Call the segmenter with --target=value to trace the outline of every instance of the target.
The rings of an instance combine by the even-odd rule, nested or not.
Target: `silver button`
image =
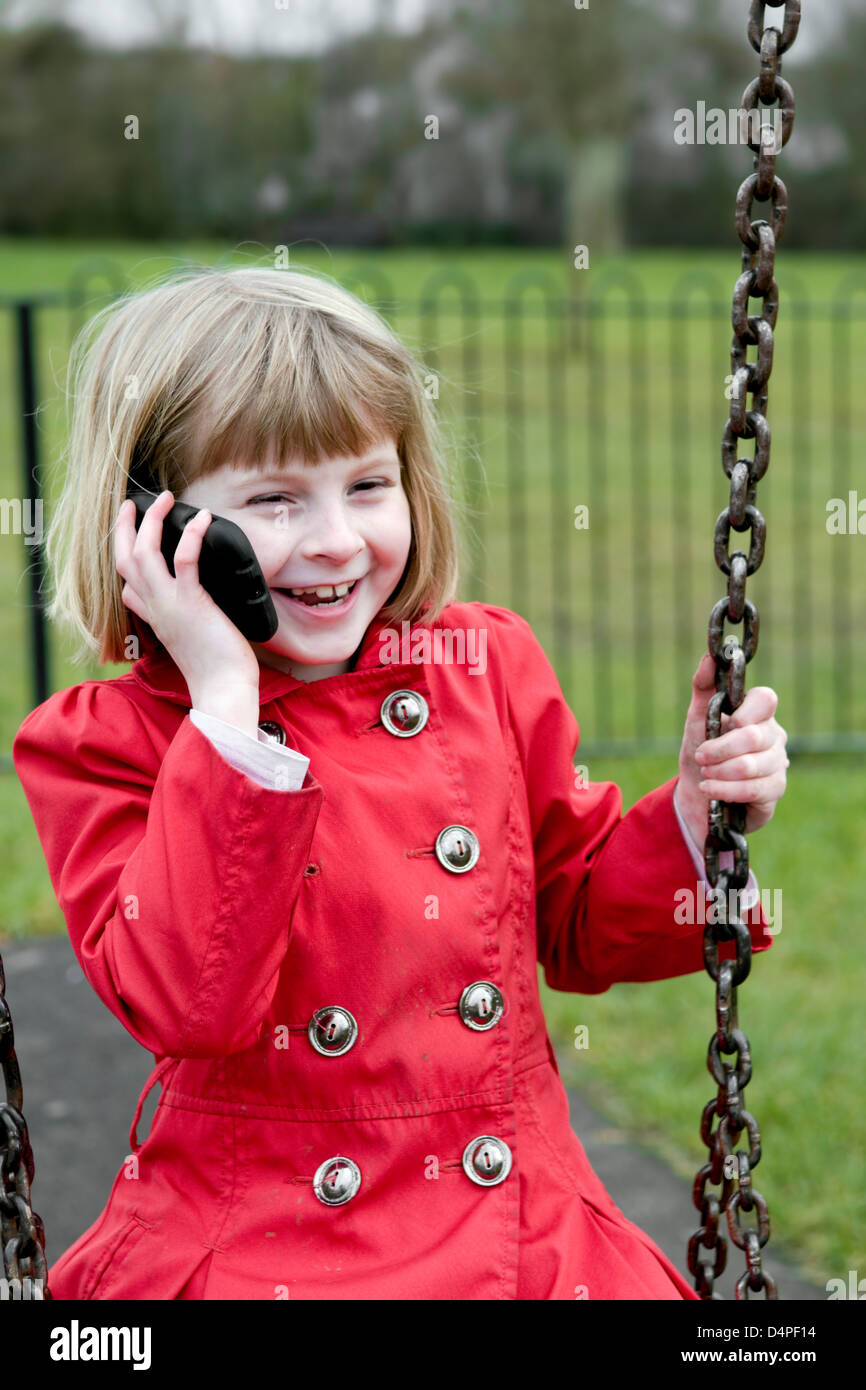
[[[504,1005],[503,996],[497,987],[489,981],[476,981],[465,988],[461,995],[458,1008],[461,1020],[472,1030],[484,1031],[495,1026],[503,1015]]]
[[[497,1185],[506,1179],[512,1167],[512,1156],[508,1145],[502,1140],[492,1136],[485,1135],[472,1140],[465,1149],[462,1160],[464,1170],[469,1178],[476,1184],[487,1187]]]
[[[285,730],[277,723],[273,721],[264,721],[258,725],[259,730],[266,735],[272,740],[282,745],[286,744],[286,737]]]
[[[380,710],[380,716],[382,723],[389,733],[399,737],[412,737],[421,731],[426,724],[429,716],[429,708],[423,696],[411,690],[402,689],[388,695],[383,701]]]
[[[358,1033],[358,1025],[353,1015],[347,1010],[339,1006],[328,1006],[315,1011],[308,1025],[308,1038],[314,1049],[325,1056],[338,1056],[348,1051],[355,1043]]]
[[[350,1200],[359,1190],[361,1183],[361,1174],[356,1164],[350,1159],[338,1155],[327,1160],[317,1169],[313,1182],[313,1189],[317,1198],[326,1205],[334,1206],[341,1205]]]
[[[477,862],[480,852],[479,843],[473,832],[463,825],[449,825],[440,832],[435,843],[436,856],[443,867],[451,872],[460,873],[469,872]]]

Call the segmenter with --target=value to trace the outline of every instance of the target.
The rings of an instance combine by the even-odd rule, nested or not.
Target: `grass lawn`
[[[613,317],[586,337],[569,338],[554,315],[528,314],[519,334],[493,309],[474,322],[449,290],[437,319],[414,312],[427,278],[444,263],[470,277],[481,300],[495,304],[518,271],[540,272],[569,295],[586,296],[605,267],[625,273],[651,302],[679,303],[684,271],[711,277],[728,303],[740,260],[733,237],[729,253],[641,252],[581,275],[553,251],[349,252],[297,247],[297,263],[386,286],[403,306],[393,319],[440,375],[441,412],[453,428],[455,481],[474,534],[462,595],[511,606],[529,619],[553,659],[590,751],[594,737],[640,737],[642,707],[652,698],[656,730],[678,743],[711,604],[725,591],[712,559],[712,526],[728,495],[718,459],[730,333],[724,317],[689,327],[648,318],[643,330]],[[751,1042],[754,1070],[745,1101],[760,1126],[764,1152],[754,1180],[771,1209],[770,1269],[776,1240],[819,1282],[866,1266],[861,1004],[866,990],[857,888],[866,854],[862,755],[792,754],[787,792],[772,822],[749,841],[760,887],[783,892],[783,928],[739,992],[740,1023]],[[799,287],[814,306],[837,303],[845,276],[866,280],[865,259],[787,255],[783,244],[776,264],[782,302],[770,402],[774,454],[758,498],[769,527],[766,564],[748,583],[762,620],[760,646],[746,683],[774,685],[789,738],[830,731],[865,732],[866,542],[825,532],[825,500],[856,486],[866,434],[866,394],[856,388],[866,362],[863,320],[854,322],[846,347],[817,319],[808,339],[785,310]],[[704,971],[685,977],[583,997],[542,990],[552,1036],[572,1061],[565,1080],[576,1080],[615,1123],[649,1143],[690,1183],[705,1154],[697,1131],[702,1106],[716,1091],[705,1062],[714,1022],[714,986]],[[10,771],[0,775],[0,837],[4,854],[2,940],[65,930],[22,790]],[[0,241],[0,295],[67,289],[72,273],[88,258],[111,260],[136,284],[171,266],[175,247]],[[6,752],[30,701],[26,650],[27,588],[20,536],[0,547],[0,639],[15,655],[0,674],[1,751]],[[40,319],[40,446],[47,463],[62,443],[63,370],[73,324],[60,307]],[[589,755],[589,777],[619,783],[627,806],[677,771],[675,750],[665,757]],[[0,467],[6,497],[20,493],[13,337],[8,330],[0,343]],[[118,674],[121,668],[73,667],[59,634],[53,644],[52,687]],[[178,257],[213,262],[225,254],[222,246],[183,246]],[[591,505],[591,529],[577,533],[571,518],[577,503]],[[589,1025],[589,1049],[571,1047],[576,1025]],[[258,261],[262,248],[250,245],[233,262]],[[652,657],[636,668],[635,642]]]

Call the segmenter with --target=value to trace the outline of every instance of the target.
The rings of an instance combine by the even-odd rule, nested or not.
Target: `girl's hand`
[[[715,662],[708,653],[703,656],[693,679],[692,697],[679,756],[678,806],[698,844],[703,844],[707,831],[709,800],[746,803],[748,808],[745,823],[746,833],[758,829],[772,818],[776,804],[786,789],[786,769],[790,764],[785,752],[787,733],[773,717],[779,701],[775,691],[768,687],[755,687],[747,691],[740,706],[730,715],[722,713],[720,737],[706,740],[706,714],[709,701],[715,693]]]
[[[249,642],[198,581],[198,561],[204,534],[212,519],[212,513],[202,509],[184,528],[174,556],[176,577],[172,577],[161,550],[162,522],[175,503],[173,494],[166,489],[148,509],[137,532],[135,504],[129,498],[120,506],[115,526],[115,564],[125,582],[121,597],[126,607],[150,624],[186,679],[190,693],[246,687],[259,688],[259,663]]]

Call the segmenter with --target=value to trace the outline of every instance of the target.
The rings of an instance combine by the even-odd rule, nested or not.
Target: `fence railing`
[[[501,298],[490,300],[466,271],[442,265],[412,297],[397,294],[379,268],[367,265],[342,282],[376,306],[425,363],[427,384],[451,440],[449,463],[465,551],[460,598],[511,607],[529,620],[545,648],[581,726],[581,756],[678,750],[694,670],[707,644],[707,619],[727,583],[713,561],[713,528],[729,494],[721,462],[721,433],[729,412],[730,287],[701,269],[679,275],[665,296],[651,297],[639,276],[628,268],[563,282],[543,270],[524,270],[507,281]],[[841,281],[827,301],[818,303],[795,272],[784,276],[768,417],[773,434],[772,464],[761,486],[761,508],[767,523],[766,558],[748,586],[760,614],[760,640],[746,683],[774,685],[792,750],[866,749],[866,479],[861,461],[866,435],[866,274]],[[5,422],[19,418],[18,440],[7,437],[4,516],[21,506],[52,505],[43,490],[40,451],[60,443],[65,357],[75,332],[106,298],[90,289],[94,272],[109,281],[108,298],[128,287],[112,261],[85,265],[67,293],[0,301],[13,328],[15,349],[0,377]],[[11,535],[4,548],[6,645],[27,644],[28,687],[7,698],[7,746],[27,709],[61,686],[114,673],[66,665],[43,615],[41,546],[25,544],[28,598]]]

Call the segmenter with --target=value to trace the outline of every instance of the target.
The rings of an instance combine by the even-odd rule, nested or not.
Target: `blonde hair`
[[[100,662],[126,662],[125,641],[135,618],[122,604],[123,579],[116,570],[112,529],[126,494],[130,468],[143,466],[176,495],[232,458],[261,464],[275,444],[278,460],[295,453],[312,465],[329,455],[362,455],[386,432],[394,436],[411,515],[412,537],[407,565],[399,587],[382,614],[387,623],[434,621],[455,595],[458,581],[458,541],[440,428],[423,385],[421,365],[378,314],[350,292],[318,273],[257,267],[227,269],[194,264],[106,305],[85,326],[71,347],[66,402],[71,396],[63,491],[46,532],[46,554],[56,582],[47,616],[75,629],[81,641],[72,661],[97,655]]]

